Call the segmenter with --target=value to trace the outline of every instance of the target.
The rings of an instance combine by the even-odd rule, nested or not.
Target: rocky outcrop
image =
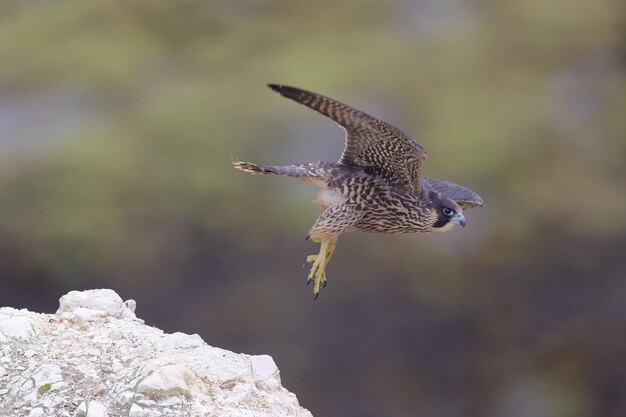
[[[134,315],[135,301],[124,301],[112,290],[91,290],[81,292],[73,291],[62,297],[57,314],[42,314],[5,307],[0,309],[0,416],[134,417],[181,416],[277,417],[282,416],[312,417],[308,411],[300,407],[295,396],[281,386],[279,372],[272,358],[266,355],[254,356],[235,353],[207,345],[199,336],[180,333],[166,334],[160,330],[146,325]]]

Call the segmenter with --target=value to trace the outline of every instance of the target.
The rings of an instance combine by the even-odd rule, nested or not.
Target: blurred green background
[[[283,382],[315,416],[370,417],[378,416],[615,417],[626,415],[626,39],[625,5],[619,0],[491,1],[487,0],[349,1],[119,1],[104,2],[6,1],[0,3],[0,304],[54,312],[58,297],[70,289],[111,288],[138,302],[138,316],[165,330],[200,334],[209,344],[240,352],[272,354],[280,368]],[[317,188],[286,178],[249,176],[231,168],[232,158],[275,165],[339,159],[344,133],[329,120],[276,95],[264,86],[269,82],[294,85],[334,97],[392,123],[422,143],[429,152],[425,175],[459,182],[481,193],[488,205],[467,212],[468,227],[439,235],[344,235],[328,270],[329,284],[315,303],[301,264],[318,246],[303,240],[319,211],[309,203]]]

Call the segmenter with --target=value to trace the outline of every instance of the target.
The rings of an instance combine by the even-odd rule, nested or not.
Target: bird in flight
[[[449,182],[422,176],[422,166],[427,157],[425,149],[393,126],[338,101],[315,93],[288,86],[269,84],[270,88],[281,95],[304,105],[337,122],[346,133],[344,150],[338,162],[317,162],[283,166],[261,165],[241,161],[232,162],[235,168],[253,174],[265,174],[284,175],[315,183],[321,189],[314,203],[324,210],[314,223],[308,235],[311,240],[321,244],[319,254],[307,256],[306,262],[312,263],[307,284],[314,280],[314,299],[318,296],[320,289],[326,286],[326,268],[334,252],[339,234],[350,231],[378,232],[382,233],[445,232],[458,225],[465,226],[466,220],[462,210],[485,204],[480,196],[468,188]]]

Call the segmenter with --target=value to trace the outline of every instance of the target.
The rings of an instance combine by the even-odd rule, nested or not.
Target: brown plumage
[[[365,113],[325,96],[291,87],[270,84],[269,87],[283,96],[305,105],[334,120],[346,131],[345,148],[338,162],[318,162],[296,165],[280,166],[260,165],[244,162],[235,162],[233,166],[243,171],[255,174],[270,174],[291,176],[318,184],[322,188],[314,203],[324,209],[309,232],[309,236],[313,241],[321,243],[320,254],[308,256],[307,262],[313,262],[309,277],[309,282],[315,277],[314,293],[316,298],[320,288],[326,284],[325,268],[334,250],[338,236],[342,233],[355,230],[386,233],[435,232],[451,230],[457,223],[465,227],[464,209],[483,205],[483,199],[468,188],[449,182],[421,176],[422,166],[427,157],[425,149],[396,128]]]

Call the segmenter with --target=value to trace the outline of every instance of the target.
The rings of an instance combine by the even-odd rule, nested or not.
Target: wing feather
[[[421,180],[424,190],[427,191],[433,190],[446,196],[454,201],[463,209],[484,205],[483,199],[475,192],[468,188],[451,182],[425,177],[424,176]]]
[[[389,184],[406,190],[415,194],[420,193],[421,183],[420,178],[423,161],[428,157],[424,148],[393,126],[336,100],[314,93],[292,87],[273,84],[268,86],[281,95],[304,105],[330,118],[339,124],[346,131],[345,146],[339,162],[344,165],[361,167],[371,171],[385,179]]]

